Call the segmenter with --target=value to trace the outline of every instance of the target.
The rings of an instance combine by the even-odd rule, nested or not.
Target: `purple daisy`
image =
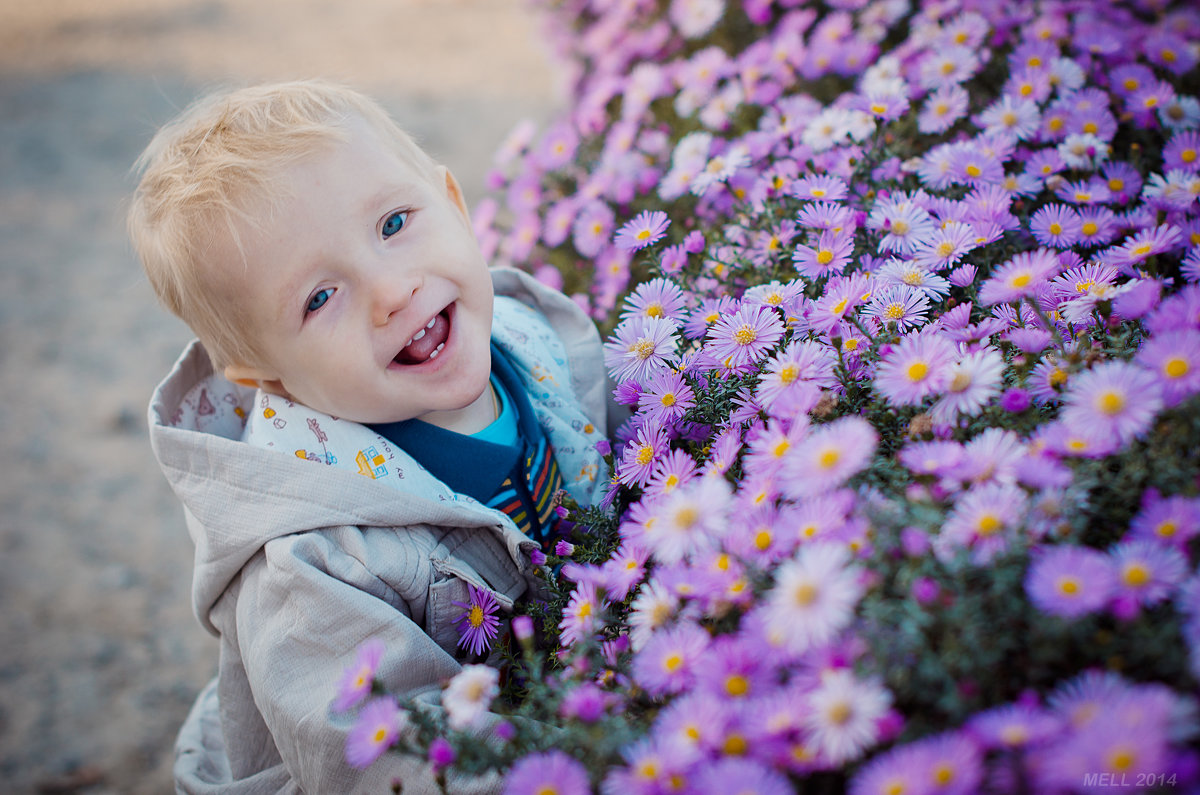
[[[945,132],[957,121],[966,115],[969,103],[969,96],[965,89],[958,85],[941,86],[927,97],[917,118],[919,132],[927,134],[937,134]]]
[[[653,244],[665,236],[670,221],[666,213],[662,211],[647,211],[641,213],[618,230],[613,241],[618,248],[628,251],[636,251]]]
[[[563,618],[559,626],[561,644],[570,646],[590,635],[601,626],[602,612],[605,606],[605,600],[599,595],[595,586],[589,582],[582,582],[576,586],[563,612]]]
[[[1087,547],[1064,545],[1042,548],[1037,551],[1026,575],[1025,588],[1030,599],[1037,608],[1048,614],[1068,618],[1076,618],[1101,609],[1113,595],[1116,581],[1112,563],[1103,553]]]
[[[998,706],[976,715],[968,721],[966,731],[986,749],[999,750],[1023,749],[1045,743],[1060,734],[1063,727],[1060,719],[1040,706],[1019,703]]]
[[[1077,212],[1068,205],[1053,203],[1039,209],[1030,220],[1030,230],[1040,245],[1062,250],[1069,248],[1077,242],[1081,233],[1082,223]]]
[[[666,368],[675,361],[678,342],[676,324],[665,318],[636,315],[619,324],[611,337],[604,345],[605,364],[617,382],[635,381],[643,384],[652,374]]]
[[[848,416],[818,427],[785,456],[783,490],[793,497],[806,497],[835,489],[866,466],[873,456],[878,438],[874,429],[867,420],[856,416]]]
[[[385,651],[384,643],[375,637],[366,641],[358,648],[354,662],[345,669],[337,687],[337,694],[333,702],[332,709],[339,712],[348,710],[362,702],[371,691],[375,677]]]
[[[684,692],[694,683],[696,665],[700,664],[710,642],[708,631],[691,622],[684,622],[654,633],[634,656],[631,673],[637,684],[652,695]]]
[[[835,176],[819,175],[814,175],[799,179],[793,182],[790,188],[791,195],[799,199],[809,201],[839,201],[845,198],[847,194],[847,184],[840,178]]]
[[[1182,549],[1186,549],[1191,539],[1200,534],[1200,499],[1182,496],[1163,497],[1156,491],[1149,491],[1143,495],[1141,508],[1131,522],[1128,538],[1136,539],[1143,538],[1150,539]]]
[[[948,220],[941,226],[936,228],[926,237],[916,242],[913,248],[913,260],[915,264],[933,270],[940,270],[956,264],[966,254],[978,246],[978,232],[970,223]]]
[[[915,332],[907,334],[884,358],[878,368],[874,382],[875,387],[889,400],[898,405],[916,405],[928,396],[944,391],[950,379],[950,368],[957,359],[954,344],[940,334]]]
[[[672,281],[659,277],[638,285],[626,300],[620,319],[624,320],[630,317],[639,315],[654,318],[666,318],[681,324],[686,318],[687,310],[686,299],[681,288]]]
[[[595,200],[588,203],[581,208],[572,227],[572,242],[579,254],[585,257],[597,257],[607,244],[615,221],[615,216],[611,208],[603,201]]]
[[[833,274],[840,274],[850,262],[853,248],[853,236],[844,231],[827,230],[820,233],[814,246],[798,245],[793,251],[792,258],[797,272],[804,276],[814,279]]]
[[[1167,599],[1188,574],[1188,560],[1178,549],[1147,539],[1121,542],[1109,551],[1116,574],[1116,591],[1118,599],[1124,598],[1140,606],[1152,605]]]
[[[663,425],[680,419],[696,404],[694,391],[682,374],[673,370],[664,369],[653,375],[638,398],[638,408],[652,423]]]
[[[1149,371],[1155,374],[1162,389],[1163,404],[1172,407],[1200,391],[1200,332],[1191,328],[1157,334],[1145,342],[1139,350],[1135,360]]]
[[[347,734],[345,748],[345,758],[349,766],[360,769],[368,767],[395,743],[406,723],[406,718],[395,699],[388,695],[370,700],[360,711],[356,721]]]
[[[743,305],[731,314],[724,315],[709,329],[706,349],[717,361],[728,361],[731,367],[737,367],[758,362],[765,357],[783,335],[785,327],[774,309],[761,305]]]
[[[1104,361],[1073,377],[1064,397],[1062,419],[1067,425],[1078,428],[1089,428],[1113,437],[1120,446],[1146,433],[1162,405],[1161,389],[1155,375],[1132,363],[1120,361]]]
[[[1057,274],[1060,266],[1058,258],[1052,250],[1040,248],[1033,251],[1021,252],[997,268],[992,275],[981,287],[979,293],[979,302],[985,306],[1016,301],[1026,297],[1031,297],[1048,279]]]
[[[896,330],[902,332],[920,327],[927,322],[927,316],[930,306],[930,299],[924,291],[905,284],[890,284],[873,292],[871,300],[861,311],[862,315],[873,319],[881,330],[894,324]]]
[[[588,795],[592,792],[588,774],[583,765],[563,751],[555,749],[546,752],[531,754],[520,759],[513,765],[505,778],[503,795]]]
[[[456,627],[460,635],[457,646],[465,649],[471,654],[477,656],[489,650],[498,633],[499,623],[498,613],[499,605],[489,590],[468,584],[469,598],[467,602],[452,602],[452,604],[463,609],[463,613],[456,623]]]
[[[727,756],[710,763],[701,765],[693,783],[689,782],[689,790],[697,795],[725,795],[736,792],[740,795],[791,795],[794,791],[789,779],[781,773],[763,763],[752,758]]]
[[[1028,498],[1022,488],[1006,483],[986,483],[973,487],[959,496],[934,542],[934,549],[940,560],[952,561],[961,549],[970,550],[972,562],[984,565],[1007,548],[1020,524]]]

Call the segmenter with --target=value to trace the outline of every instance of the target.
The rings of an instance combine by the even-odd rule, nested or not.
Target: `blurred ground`
[[[189,608],[191,548],[178,506],[152,460],[143,420],[148,395],[190,335],[155,305],[124,237],[123,202],[135,183],[127,170],[159,124],[213,85],[276,78],[323,76],[344,79],[378,96],[435,156],[455,169],[472,203],[481,197],[489,157],[510,128],[522,118],[547,119],[558,99],[535,17],[519,0],[0,0],[0,456],[4,462],[0,485],[0,792],[162,793],[170,790],[171,742],[194,694],[215,671],[215,642],[200,629]]]

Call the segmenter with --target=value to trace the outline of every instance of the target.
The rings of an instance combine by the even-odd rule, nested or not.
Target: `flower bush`
[[[351,737],[347,759],[364,765],[388,749],[426,755],[439,771],[504,772],[508,793],[909,793],[1175,791],[1200,785],[1196,692],[1200,667],[1200,11],[1180,2],[902,0],[540,0],[571,74],[572,108],[543,132],[521,127],[497,157],[494,199],[479,212],[479,236],[491,258],[525,267],[572,293],[604,329],[614,399],[629,410],[608,451],[613,480],[603,506],[560,508],[568,535],[541,565],[552,598],[523,605],[498,669],[471,665],[447,687],[445,720],[376,695],[359,713],[370,729]],[[494,610],[475,595],[464,607],[464,645],[481,652],[496,638]],[[365,700],[364,670],[379,652],[369,647],[347,672],[338,707]]]

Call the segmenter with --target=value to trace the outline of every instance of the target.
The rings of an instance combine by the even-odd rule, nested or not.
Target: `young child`
[[[134,245],[158,297],[198,335],[155,393],[149,411],[152,447],[184,510],[196,551],[192,603],[202,625],[220,639],[219,675],[200,695],[178,737],[176,787],[185,792],[387,792],[398,778],[406,794],[434,788],[430,769],[398,754],[360,772],[344,762],[345,737],[353,718],[330,710],[338,681],[364,639],[379,638],[388,649],[377,674],[388,690],[438,707],[439,685],[460,669],[457,628],[471,586],[487,589],[507,609],[532,588],[530,552],[553,536],[553,493],[560,485],[581,503],[590,504],[606,484],[595,443],[605,437],[606,389],[599,333],[570,299],[515,270],[487,268],[455,177],[416,146],[376,103],[347,88],[320,82],[296,82],[243,89],[201,100],[156,135],[139,162],[143,174],[128,216]],[[457,783],[456,788],[489,789],[496,780]]]

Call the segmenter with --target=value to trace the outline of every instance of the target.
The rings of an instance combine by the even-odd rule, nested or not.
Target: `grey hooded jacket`
[[[467,583],[490,588],[501,605],[509,606],[530,588],[529,551],[535,546],[502,514],[470,501],[449,501],[385,486],[359,474],[248,444],[236,437],[178,425],[181,404],[198,384],[214,376],[204,348],[194,342],[155,392],[149,410],[151,442],[164,473],[182,503],[195,550],[193,607],[202,625],[221,640],[218,675],[199,696],[176,741],[176,790],[189,793],[390,792],[394,780],[402,781],[404,793],[437,791],[430,770],[421,761],[391,754],[363,772],[344,763],[345,735],[353,720],[329,709],[340,676],[365,638],[379,637],[388,648],[377,677],[391,691],[438,707],[441,684],[461,669],[453,654],[457,638],[453,625],[462,611],[451,603],[468,599]],[[599,338],[594,325],[569,298],[512,269],[493,270],[497,296],[508,295],[539,312],[561,343],[576,414],[580,408],[604,434],[608,393]],[[492,779],[453,782],[452,791],[494,791],[500,784]],[[544,419],[554,445],[579,443],[579,439],[557,439],[554,423]],[[538,409],[551,419],[561,400],[549,400]],[[605,484],[602,471],[592,496]]]

